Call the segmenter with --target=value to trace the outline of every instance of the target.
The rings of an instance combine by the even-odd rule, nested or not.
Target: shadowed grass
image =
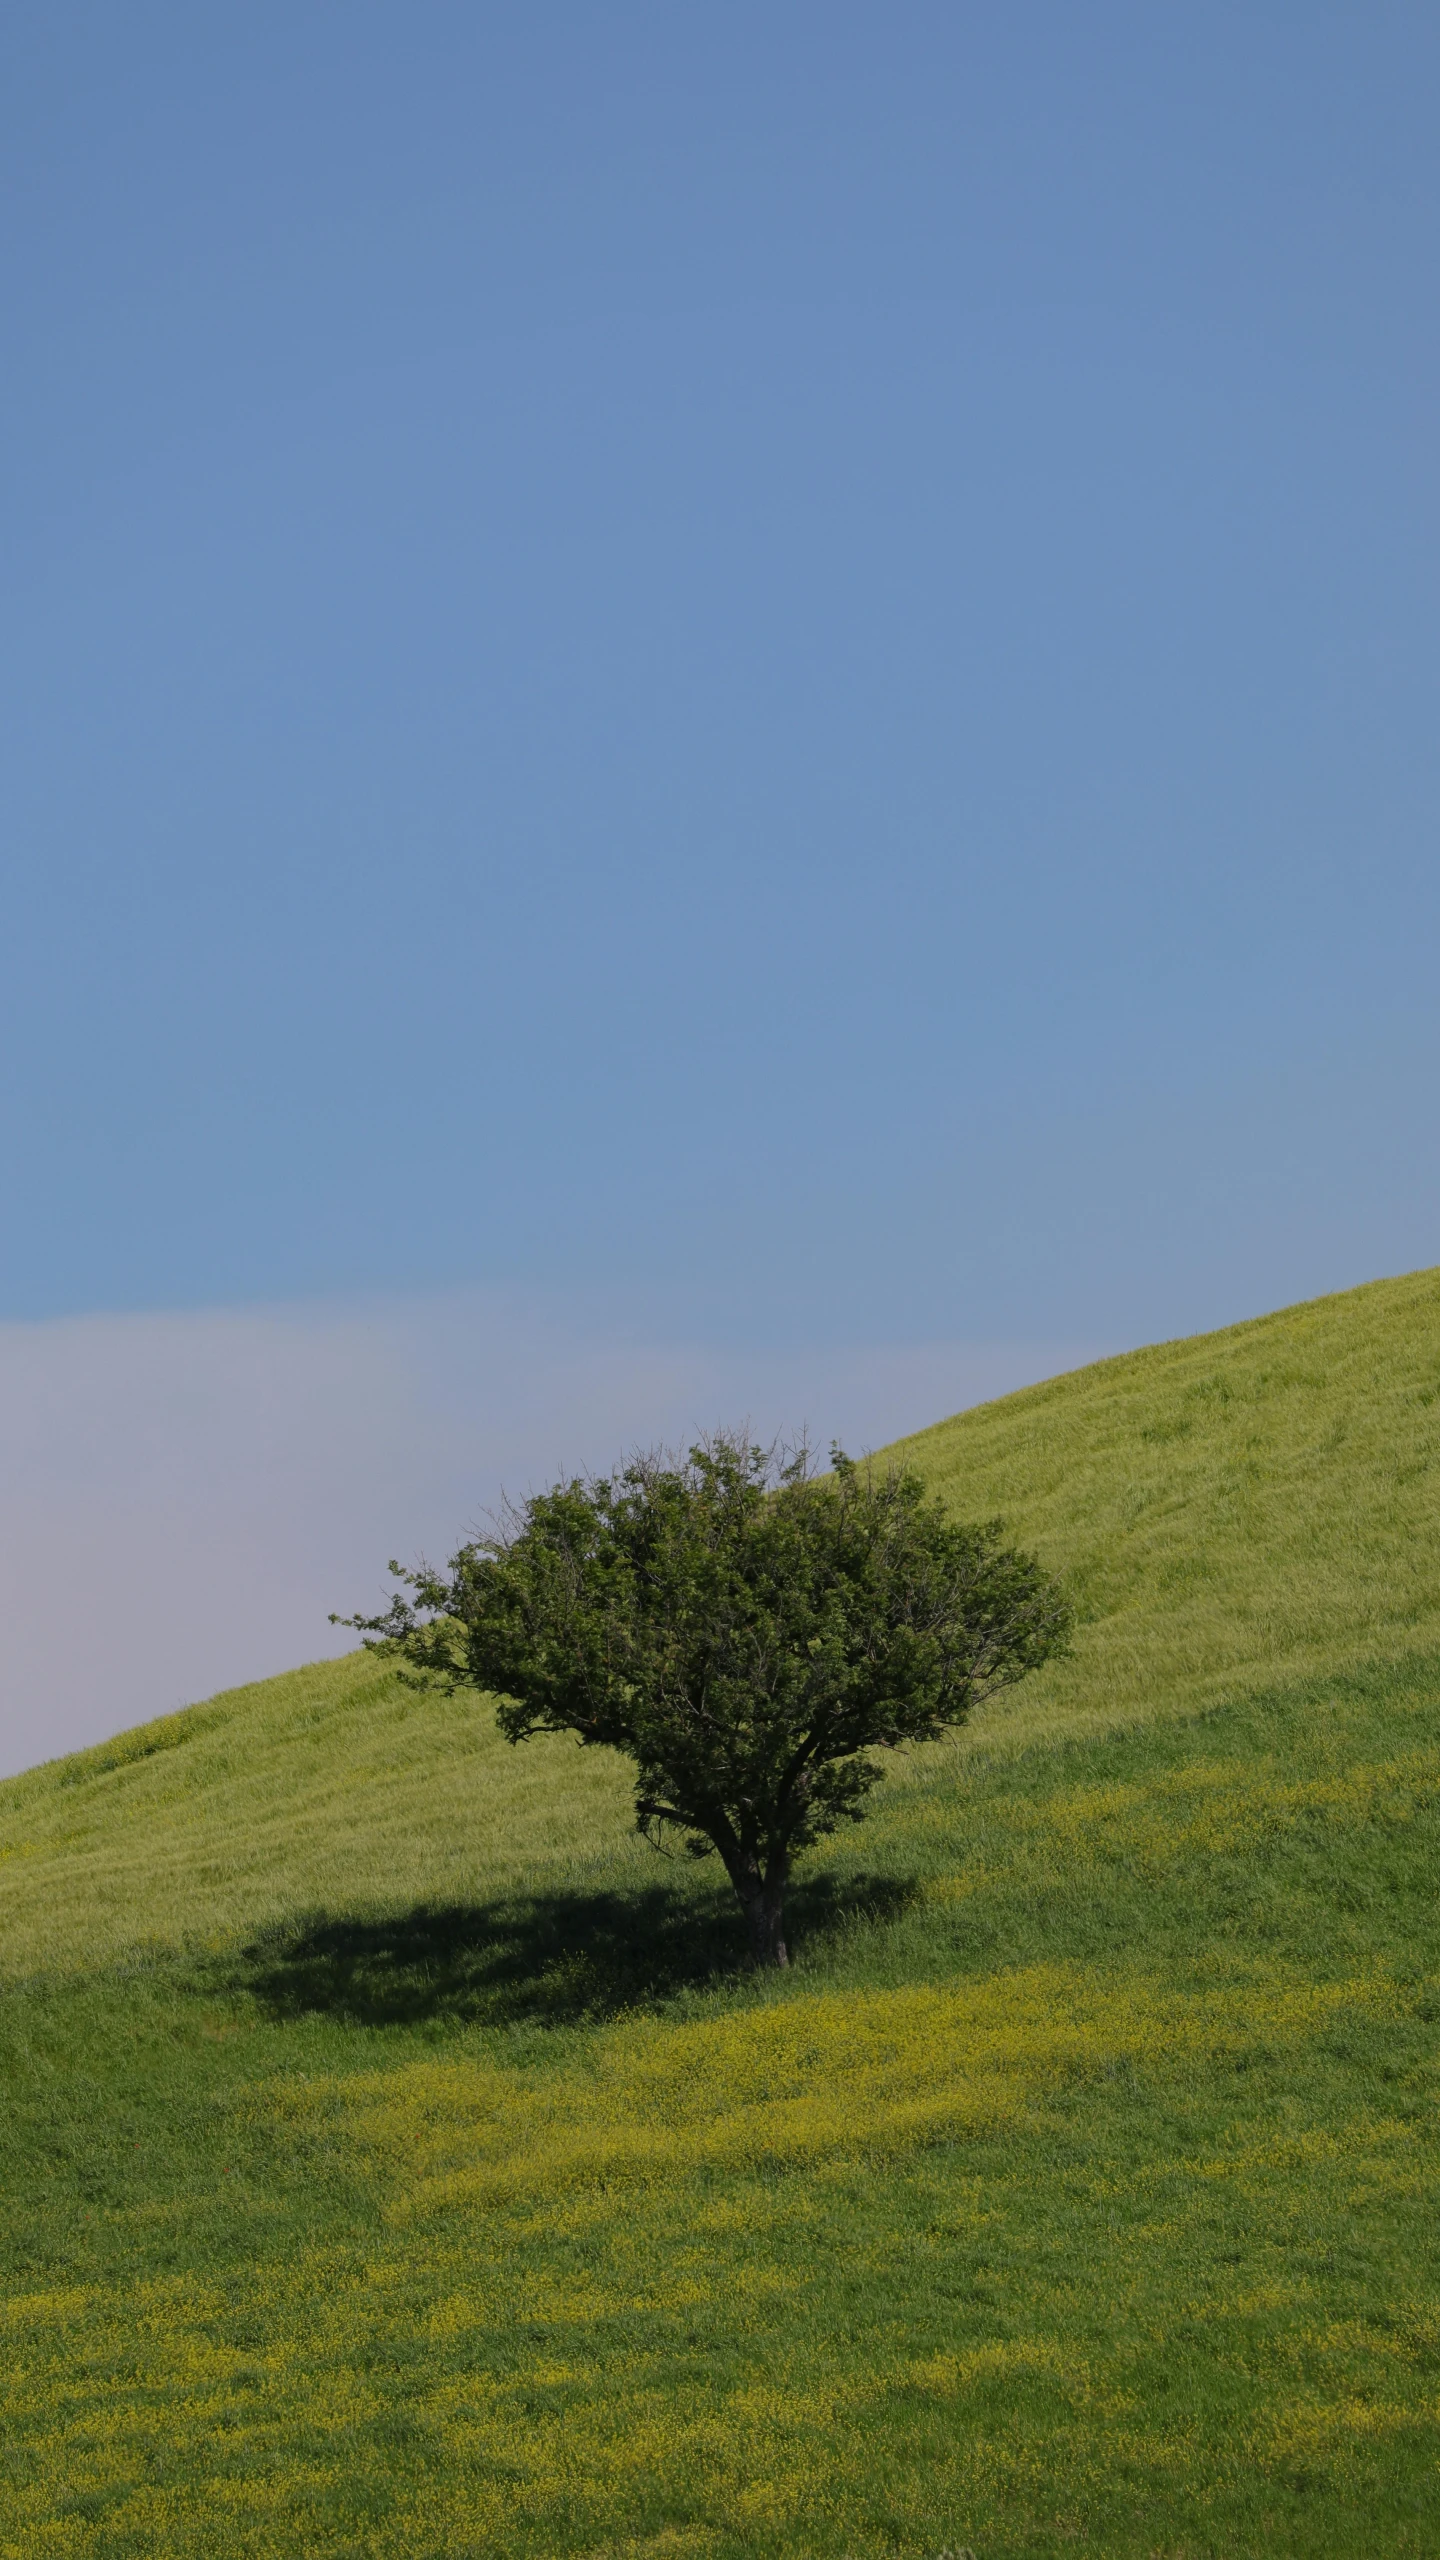
[[[369,2025],[445,2020],[497,2025],[540,2019],[555,2023],[594,2022],[733,1980],[746,1970],[746,1938],[728,1886],[712,1889],[648,1882],[629,1892],[556,1890],[478,1906],[419,1907],[378,1919],[317,1915],[273,1926],[243,1948],[232,1978],[276,2018],[322,2013]],[[799,1939],[822,1941],[848,1925],[893,1916],[915,1889],[891,1876],[821,1874],[802,1879],[792,1899],[792,1929]]]

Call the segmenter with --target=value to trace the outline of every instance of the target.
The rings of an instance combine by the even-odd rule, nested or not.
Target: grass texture
[[[754,1984],[716,1881],[633,1840],[623,1764],[561,1741],[505,1747],[484,1705],[429,1700],[365,1656],[240,1691],[0,1787],[0,2249],[0,2553],[5,2560],[602,2554],[934,2560],[938,2554],[1431,2554],[1440,2538],[1440,1904],[1440,1275],[1424,1274],[1096,1367],[945,1423],[907,1448],[964,1513],[999,1513],[1078,1589],[1084,1617],[1074,1658],[891,1776],[866,1823],[811,1860],[797,1895],[791,1977]]]

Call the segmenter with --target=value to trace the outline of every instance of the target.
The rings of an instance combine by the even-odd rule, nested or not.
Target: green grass
[[[1313,1302],[1251,1323],[1114,1359],[943,1423],[902,1445],[931,1481],[967,1512],[994,1510],[1065,1572],[1090,1621],[1073,1661],[1050,1669],[1019,1693],[1003,1722],[1012,1736],[1093,1730],[1113,1721],[1193,1711],[1252,1687],[1440,1642],[1440,1275],[1430,1271]]]
[[[0,1788],[5,2303],[0,2375],[0,2555],[514,2555],[921,2555],[1433,2552],[1440,2537],[1440,2053],[1440,1275],[1421,1275],[1111,1363],[942,1424],[909,1450],[965,1512],[1002,1514],[1076,1583],[1084,1618],[1074,1658],[887,1782],[867,1823],[812,1861],[796,1901],[793,1975],[760,1987],[738,1974],[736,1929],[706,1870],[658,1861],[629,1835],[624,1766],[557,1742],[508,1751],[484,1708],[427,1701],[364,1657],[241,1691]]]

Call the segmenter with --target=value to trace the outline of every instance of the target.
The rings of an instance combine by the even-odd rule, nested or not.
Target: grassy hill
[[[864,2555],[1432,2552],[1440,2506],[1440,2247],[1435,2236],[1440,1913],[1440,1274],[1427,1273],[1106,1363],[938,1425],[906,1450],[964,1514],[999,1514],[1069,1578],[1083,1609],[1075,1656],[892,1774],[865,1826],[811,1861],[794,1907],[797,1965],[780,1985],[744,1979],[732,1919],[707,1872],[659,1861],[630,1834],[624,1765],[559,1740],[504,1747],[485,1704],[430,1701],[363,1655],[236,1692],[0,1786],[0,2131],[5,2279],[0,2387],[0,2555],[435,2554]]]

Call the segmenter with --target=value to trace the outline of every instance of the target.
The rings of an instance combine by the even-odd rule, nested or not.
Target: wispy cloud
[[[748,1418],[760,1438],[807,1423],[816,1441],[873,1447],[957,1409],[1093,1357],[1105,1346],[1065,1342],[960,1343],[755,1352],[619,1340],[475,1296],[377,1304],[92,1318],[0,1327],[0,1770],[15,1770],[226,1686],[341,1648],[326,1612],[383,1600],[388,1556],[444,1555],[505,1488],[521,1492],[565,1470],[606,1464],[636,1442],[679,1441],[718,1422]]]

